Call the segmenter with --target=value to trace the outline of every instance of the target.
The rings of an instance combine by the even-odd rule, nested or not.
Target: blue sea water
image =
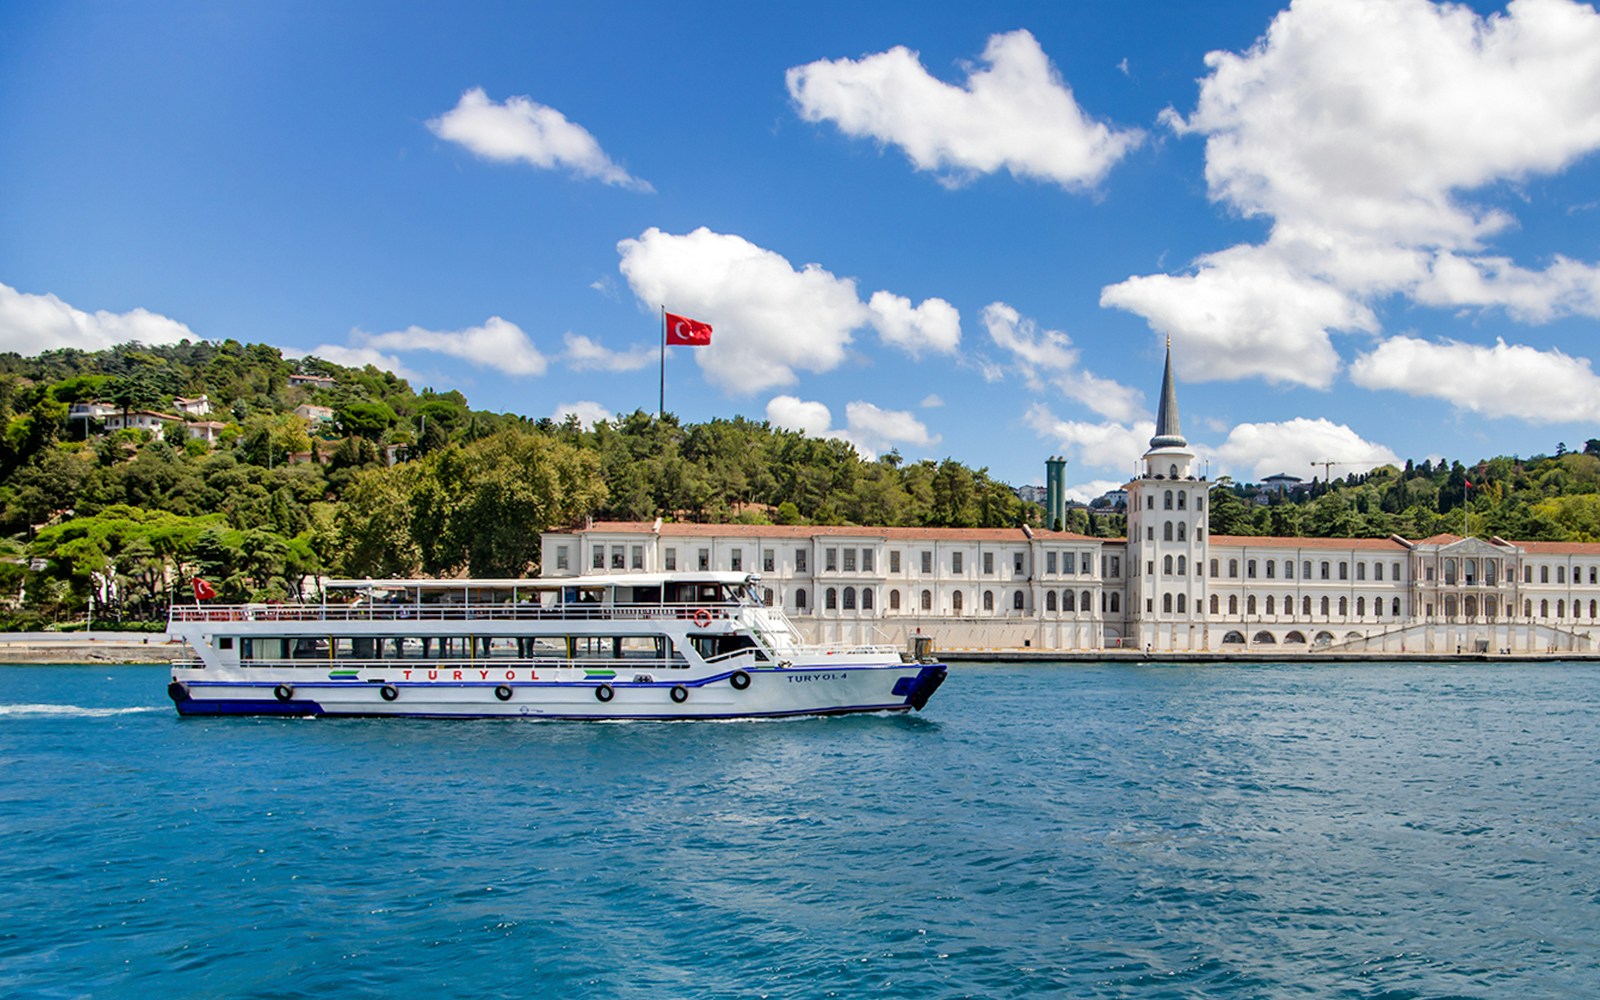
[[[1580,997],[1600,995],[1600,665],[1317,665],[1236,666],[959,666],[924,714],[740,723],[583,723],[178,719],[164,696],[165,670],[145,667],[0,667],[0,996],[13,997],[744,997]]]

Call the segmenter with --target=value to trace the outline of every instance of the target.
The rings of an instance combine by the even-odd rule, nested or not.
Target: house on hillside
[[[310,389],[332,389],[337,382],[331,376],[307,374],[290,374],[288,380],[290,385]]]
[[[173,408],[179,413],[187,417],[195,418],[208,416],[212,411],[212,407],[206,395],[203,394],[195,398],[175,397],[173,401]]]

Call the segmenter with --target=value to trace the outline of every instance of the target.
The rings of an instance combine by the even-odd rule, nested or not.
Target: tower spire
[[[1181,432],[1179,425],[1179,416],[1172,370],[1171,353],[1171,339],[1169,334],[1167,338],[1165,365],[1156,425],[1156,435],[1150,441],[1150,448],[1187,447],[1187,442]]]

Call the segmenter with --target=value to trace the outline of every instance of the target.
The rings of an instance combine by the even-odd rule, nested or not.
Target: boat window
[[[660,659],[665,657],[665,637],[657,636],[572,636],[574,659],[590,660],[595,659]]]
[[[701,657],[708,661],[738,653],[745,650],[753,650],[758,663],[769,660],[764,650],[748,634],[714,635],[692,636],[690,640]]]

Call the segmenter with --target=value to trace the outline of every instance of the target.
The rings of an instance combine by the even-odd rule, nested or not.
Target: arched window
[[[1249,615],[1255,615],[1257,612],[1257,600],[1255,594],[1250,594],[1246,600],[1246,613]]]
[[[1454,586],[1457,581],[1457,561],[1453,558],[1445,558],[1443,568],[1443,581],[1445,585]]]
[[[1169,478],[1174,479],[1178,479],[1178,471],[1176,465],[1174,464],[1169,466]]]
[[[843,599],[842,606],[844,610],[855,610],[856,606],[856,592],[854,587],[845,587],[843,590]]]
[[[1057,599],[1056,594],[1053,590],[1046,592],[1045,610],[1048,612],[1055,612],[1057,609]]]
[[[1025,603],[1025,598],[1023,592],[1019,590],[1014,592],[1012,605],[1014,610],[1020,611],[1024,609]]]
[[[1330,579],[1330,563],[1327,561],[1322,561],[1320,565],[1320,577],[1325,580]]]
[[[1173,509],[1173,492],[1171,489],[1164,491],[1163,504],[1163,508],[1169,510]]]
[[[1312,613],[1312,600],[1310,596],[1304,596],[1302,602],[1302,616],[1306,617],[1310,617]]]
[[[1374,617],[1381,619],[1383,614],[1383,603],[1382,598],[1375,598],[1373,604],[1373,609]],[[1374,564],[1378,565],[1382,564]]]
[[[1268,594],[1265,599],[1265,612],[1267,615],[1271,615],[1275,614],[1275,596]]]
[[[1178,576],[1182,576],[1186,575],[1187,567],[1187,561],[1185,556],[1179,555],[1177,559],[1176,571]],[[1179,526],[1181,530],[1182,525]]]
[[[1377,581],[1381,581],[1384,579],[1383,564],[1381,563],[1374,563],[1374,579]]]
[[[1211,594],[1209,601],[1209,614],[1216,615],[1220,613],[1220,599],[1218,594]]]
[[[1186,530],[1186,524],[1183,522],[1177,522],[1177,541],[1187,541]]]
[[[990,590],[984,590],[982,598],[982,607],[984,612],[994,612],[994,593]]]
[[[1252,642],[1259,645],[1276,644],[1276,641],[1270,632],[1263,630],[1255,634],[1252,638]]]
[[[1171,575],[1173,571],[1173,556],[1169,554],[1163,557],[1163,575]]]
[[[1229,595],[1228,602],[1228,613],[1230,616],[1238,614],[1238,595]]]
[[[1539,610],[1539,618],[1545,618],[1549,617],[1549,604],[1548,600],[1541,600]]]
[[[772,588],[763,588],[763,603],[769,607],[773,605],[774,595]]]
[[[835,588],[830,587],[825,590],[825,610],[836,610],[838,606],[838,594]]]
[[[1557,566],[1557,583],[1565,583],[1565,566]]]
[[[1224,645],[1235,644],[1243,644],[1245,640],[1243,634],[1238,631],[1228,631],[1223,637],[1222,641]]]
[[[1177,613],[1182,614],[1186,613],[1186,594],[1179,593],[1176,598],[1176,609]]]
[[[1210,578],[1216,578],[1219,576],[1219,561],[1214,558],[1210,560]]]
[[[1302,565],[1302,579],[1311,579],[1312,575],[1312,563],[1309,561],[1304,561]]]
[[[1344,618],[1348,616],[1348,597],[1341,596],[1339,599],[1338,609],[1339,609],[1339,617]]]
[[[1081,592],[1080,608],[1086,612],[1092,610],[1092,602],[1091,593],[1086,590]]]
[[[1363,582],[1366,578],[1366,564],[1363,562],[1356,562],[1356,579]]]
[[[1549,583],[1549,565],[1540,566],[1540,583]]]
[[[1163,526],[1163,541],[1173,541],[1173,523],[1170,521],[1166,521]]]
[[[1564,600],[1558,600],[1557,604],[1556,617],[1557,619],[1561,619],[1565,617],[1565,604]],[[1558,566],[1558,577],[1560,574],[1560,569]]]
[[[1164,593],[1162,597],[1162,612],[1170,614],[1173,610],[1173,595],[1170,593]]]
[[[1330,615],[1330,598],[1326,596],[1322,596],[1320,603],[1320,612],[1322,616],[1326,617]]]
[[[1064,590],[1061,595],[1061,607],[1063,611],[1071,612],[1076,610],[1074,594],[1071,590]],[[1085,601],[1085,610],[1088,610],[1087,603]]]
[[[861,595],[861,606],[863,610],[873,610],[875,601],[873,588],[862,588]]]
[[[1294,603],[1292,595],[1285,595],[1282,605],[1283,613],[1287,616],[1293,616],[1294,612]]]
[[[807,608],[807,591],[803,588],[798,588],[795,593],[795,606],[798,611],[805,611]]]
[[[1186,492],[1180,491],[1177,496],[1177,507],[1179,510],[1183,510],[1187,509],[1187,496]]]
[[[1392,617],[1399,617],[1401,613],[1401,608],[1400,599],[1397,597],[1392,600]]]
[[[1532,604],[1531,600],[1525,600],[1523,615],[1525,617],[1532,617]]]
[[[1228,578],[1238,578],[1238,559],[1230,559],[1228,562]]]
[[[1356,618],[1364,618],[1366,614],[1366,602],[1364,597],[1358,597],[1356,603]]]
[[[959,589],[952,592],[952,604],[953,612],[958,615],[963,614],[964,602],[963,592]]]
[[[920,595],[921,611],[932,611],[932,595],[931,590],[923,589]]]
[[[891,589],[888,594],[889,600],[889,609],[893,611],[898,611],[901,607],[901,599],[899,589]]]

